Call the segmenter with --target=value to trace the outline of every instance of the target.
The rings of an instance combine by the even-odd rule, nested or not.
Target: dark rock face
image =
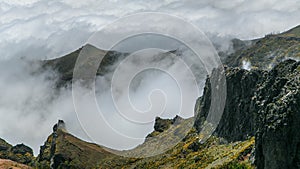
[[[11,160],[21,163],[26,164],[30,164],[31,166],[34,160],[33,151],[30,147],[29,147],[23,144],[19,144],[11,148],[10,153],[11,151],[10,155],[11,154],[9,158]]]
[[[58,120],[58,123],[53,126],[53,132],[57,132],[58,129],[65,130],[66,130],[65,124],[63,120]]]
[[[33,155],[33,150],[29,147],[23,144],[19,144],[11,148],[11,152],[15,154],[19,154],[26,155],[24,154],[28,153],[32,155]]]
[[[5,159],[9,159],[16,162],[28,165],[33,165],[34,161],[33,150],[29,147],[23,144],[19,144],[15,146],[13,146],[7,143],[5,140],[1,139],[0,140],[0,158]]]
[[[71,161],[70,159],[66,159],[62,154],[56,154],[53,158],[53,163],[51,167],[55,169],[60,168],[70,168],[69,166],[64,164],[66,161]]]
[[[280,169],[284,168],[295,169],[300,168],[300,113],[300,62],[296,62],[291,60],[288,60],[278,65],[271,71],[269,73],[265,82],[260,85],[254,99],[256,103],[257,110],[257,122],[256,145],[256,164],[258,169]]]
[[[163,119],[159,117],[156,117],[154,127],[154,131],[146,136],[146,139],[152,137],[156,136],[161,133],[169,129],[172,125],[176,125],[180,123],[184,119],[177,115],[172,119]]]
[[[225,138],[229,141],[235,141],[248,139],[250,136],[254,136],[255,132],[255,127],[253,107],[251,104],[251,100],[254,95],[255,90],[257,85],[263,77],[263,72],[255,70],[250,72],[242,69],[232,69],[226,73],[226,77],[227,93],[226,102],[222,118],[215,132],[219,136]]]
[[[162,119],[158,117],[155,119],[155,121],[154,130],[160,132],[162,132],[168,129],[172,123],[172,120],[168,119]]]
[[[12,146],[13,145],[11,145],[4,140],[0,138],[0,158],[3,159],[9,159],[9,156],[10,150]]]
[[[226,70],[227,90],[227,98],[225,108],[219,124],[213,134],[224,138],[229,141],[245,140],[250,136],[256,136],[256,141],[255,152],[256,164],[258,169],[283,169],[287,168],[292,169],[300,168],[300,115],[300,63],[292,60],[287,60],[277,65],[269,72],[254,70],[248,71],[237,68],[229,68]],[[208,78],[204,91],[203,96],[199,98],[195,107],[195,111],[197,115],[195,123],[195,127],[199,133],[206,118],[210,107],[211,99],[211,86]]]
[[[0,152],[4,153],[4,152],[8,150],[13,146],[9,144],[4,140],[0,138]]]
[[[65,124],[63,120],[58,120],[58,124],[57,122],[53,127],[53,132],[47,139],[43,146],[40,147],[40,152],[37,158],[37,160],[39,163],[39,168],[54,168],[54,169],[58,168],[59,164],[64,162],[62,157],[55,157],[58,155],[55,155],[57,140],[59,130],[65,130]]]
[[[53,126],[53,133],[48,137],[43,146],[41,146],[39,155],[37,158],[37,164],[36,168],[43,169],[69,169],[67,168],[75,169],[79,169],[88,168],[86,169],[95,168],[101,168],[101,164],[105,162],[104,158],[111,158],[111,154],[106,151],[100,146],[93,143],[90,143],[83,141],[68,133],[61,127],[65,126],[64,121],[60,120]],[[111,168],[109,167],[103,167],[106,168]]]
[[[215,135],[222,137],[229,141],[236,141],[248,139],[249,136],[254,136],[255,132],[255,124],[253,110],[254,108],[251,103],[253,97],[256,90],[256,86],[261,80],[265,72],[256,70],[252,71],[249,71],[237,68],[227,68],[226,73],[226,81],[227,93],[226,102],[223,114],[218,126],[215,131]],[[206,118],[211,105],[211,87],[209,78],[208,77],[204,90],[203,97],[199,98],[196,105],[195,110],[197,115],[195,123],[195,127],[200,133],[201,127],[204,122]]]
[[[57,153],[57,146],[58,132],[62,133],[60,132],[62,131],[54,131],[48,138],[44,145],[40,147],[40,153],[37,159],[38,163],[38,168],[49,169],[68,168],[69,168],[66,164],[65,166],[65,162],[69,163],[70,159],[68,159],[61,154]]]

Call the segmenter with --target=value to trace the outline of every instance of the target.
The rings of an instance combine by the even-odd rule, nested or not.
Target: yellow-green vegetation
[[[238,50],[227,58],[226,64],[234,66],[240,66],[243,64],[242,61],[245,60],[249,61],[253,67],[256,67],[262,69],[271,69],[275,65],[284,60],[292,58],[293,59],[300,59],[300,26],[292,29],[286,32],[279,34],[274,34],[268,35],[263,38],[250,41],[253,43],[249,46]]]
[[[13,146],[6,142],[5,140],[1,139],[0,140],[0,159],[8,159],[21,163],[29,165],[32,165],[35,159],[33,155],[32,149],[28,147],[23,144],[19,144],[15,146]]]
[[[196,151],[191,149],[192,145],[198,142],[200,137],[196,136],[190,138],[183,142],[179,143],[176,147],[164,154],[146,159],[142,159],[135,164],[135,167],[140,168],[202,168],[212,168],[222,166],[229,164],[234,161],[240,165],[250,166],[247,168],[251,168],[248,159],[237,161],[240,155],[247,149],[254,146],[254,140],[253,138],[247,141],[242,142],[238,142],[227,144],[220,144],[220,139],[215,137],[211,137],[205,144],[199,146],[199,150]]]
[[[298,72],[300,72],[300,66],[298,66],[297,69]]]
[[[65,163],[62,165],[59,167],[66,168],[92,168],[102,159],[112,155],[99,146],[95,144],[85,142],[73,136],[72,135],[61,130],[58,130],[56,139],[54,139],[54,134],[50,135],[45,143],[42,156],[38,157],[39,160],[37,164],[37,168],[50,168],[50,159],[55,160],[61,163]],[[54,146],[55,144],[55,148],[53,148]]]
[[[50,160],[59,165],[53,168],[69,168],[80,169],[85,168],[89,169],[96,168],[111,168],[111,166],[115,166],[115,168],[120,168],[125,165],[136,161],[136,159],[130,158],[123,158],[110,153],[100,146],[95,144],[86,142],[79,139],[70,134],[59,129],[56,133],[57,135],[55,139],[53,134],[49,136],[45,144],[45,149],[43,149],[43,157],[38,157],[38,161],[35,168],[45,169],[50,168]],[[53,148],[53,144],[55,147],[54,152],[52,152]],[[55,140],[55,142],[51,141]]]
[[[224,139],[213,136],[208,139],[204,144],[200,143],[201,135],[197,134],[195,129],[192,129],[182,141],[181,141],[174,147],[162,154],[146,158],[131,158],[118,156],[108,152],[104,148],[92,143],[88,143],[77,138],[65,132],[58,130],[56,139],[55,160],[60,160],[60,168],[67,168],[115,168],[113,169],[122,168],[181,168],[245,168],[247,169],[252,168],[249,161],[250,153],[254,145],[254,138],[241,142],[225,143]],[[40,166],[42,165],[37,165],[38,168],[49,168],[49,162],[48,165]],[[52,140],[54,138],[48,138],[48,141]],[[44,151],[50,151],[49,149]]]
[[[121,163],[113,157],[109,159],[105,159],[105,164],[100,162],[98,168],[154,168],[152,169],[161,168],[227,168],[243,168],[247,169],[254,168],[249,161],[250,152],[254,146],[254,138],[241,142],[236,142],[225,144],[222,143],[222,139],[213,136],[210,138],[202,145],[198,140],[202,137],[196,133],[194,128],[183,141],[182,141],[173,148],[169,150],[165,153],[152,157],[140,159],[129,159],[118,157],[117,158],[122,161]]]
[[[0,158],[8,158],[8,154],[10,148],[11,150],[12,145],[9,144],[4,140],[0,138]]]
[[[287,38],[278,36],[270,36],[260,40],[253,46],[247,50],[243,51],[239,54],[241,55],[248,59],[251,63],[251,64],[261,68],[269,69],[276,64],[281,61],[288,58],[297,58],[297,56],[299,60],[300,52],[300,40],[298,39]]]
[[[188,133],[192,127],[193,125],[193,118],[188,119],[184,120],[180,118],[177,118],[177,120],[175,120],[174,124],[167,128],[162,132],[158,133],[154,131],[155,134],[149,134],[149,137],[147,137],[144,143],[136,148],[129,151],[123,152],[118,152],[118,154],[121,154],[125,156],[146,157],[155,155],[160,154],[166,151],[171,147],[173,147],[181,141]]]
[[[300,37],[300,25],[288,31],[281,34],[280,33],[281,36],[294,37]]]
[[[255,168],[248,163],[246,162],[240,162],[236,160],[235,160],[233,161],[232,161],[228,163],[218,167],[214,168],[215,169],[253,169]]]

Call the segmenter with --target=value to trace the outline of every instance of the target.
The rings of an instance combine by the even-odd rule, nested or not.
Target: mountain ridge
[[[147,158],[127,158],[118,156],[108,152],[100,146],[80,140],[62,128],[63,121],[58,122],[44,144],[38,157],[29,163],[21,161],[37,168],[160,168],[243,168],[274,169],[288,168],[295,169],[300,168],[300,137],[299,132],[300,126],[300,62],[296,61],[300,53],[300,42],[299,35],[300,25],[283,33],[274,35],[272,34],[260,39],[252,40],[253,44],[247,45],[243,41],[235,40],[237,51],[229,56],[225,63],[229,66],[225,67],[225,74],[227,82],[227,98],[224,112],[221,120],[215,132],[205,143],[200,142],[203,136],[199,134],[204,123],[210,106],[212,88],[209,77],[206,81],[203,96],[198,99],[195,107],[196,119],[193,129],[173,148],[160,155]],[[72,79],[72,71],[81,48],[63,58],[42,62],[44,68],[51,67],[61,73],[61,80],[57,87],[64,85]],[[149,139],[153,136],[162,135],[169,129],[176,127],[171,120],[156,119],[155,132],[149,134]],[[0,139],[0,152],[22,154],[24,146],[17,146],[17,151],[13,151],[13,146]],[[113,51],[102,64],[102,66],[111,65],[120,57],[127,57],[123,54]],[[98,75],[105,73],[106,69],[99,65]],[[100,54],[106,52],[90,47],[91,51]],[[246,71],[244,62],[249,62],[251,66]],[[268,58],[270,52],[274,53],[274,57]],[[290,56],[296,60],[289,59]]]

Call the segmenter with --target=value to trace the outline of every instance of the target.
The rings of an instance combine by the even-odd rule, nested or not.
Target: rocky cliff
[[[20,163],[28,165],[33,165],[35,159],[33,155],[33,150],[29,147],[23,144],[18,144],[14,146],[11,145],[4,140],[0,138],[0,159],[8,159]]]
[[[300,138],[300,89],[300,63],[293,60],[287,60],[280,63],[269,72],[257,70],[243,70],[239,68],[226,68],[227,94],[225,109],[219,124],[214,133],[216,136],[225,138],[228,142],[241,140],[245,140],[252,136],[256,138],[255,150],[256,164],[258,169],[265,169],[300,168],[299,162],[300,152],[299,148]],[[195,109],[197,113],[195,127],[199,133],[209,110],[211,98],[211,88],[209,79],[208,78],[205,88],[203,96],[198,99]]]
[[[256,113],[252,104],[252,98],[255,94],[257,88],[257,84],[263,80],[264,71],[256,70],[249,71],[239,68],[226,68],[225,72],[226,80],[227,95],[226,100],[225,107],[220,121],[218,126],[215,131],[215,136],[222,137],[229,141],[240,141],[248,139],[255,135],[255,122],[254,118]],[[195,107],[195,113],[197,116],[195,122],[195,128],[200,132],[203,124],[208,114],[209,110],[211,106],[211,91],[210,78],[207,78],[205,86],[203,96],[199,98]]]
[[[257,114],[256,151],[256,164],[258,169],[280,169],[284,168],[295,169],[300,169],[300,89],[300,63],[292,60],[288,60],[281,63],[268,73],[264,81],[259,84],[254,98],[253,99],[255,103],[255,109]]]
[[[61,120],[59,120],[58,123],[53,126],[53,133],[48,137],[43,146],[41,146],[39,154],[37,158],[37,163],[36,167],[43,169],[58,169],[58,168],[62,169],[69,168],[78,169],[87,168],[85,169],[97,168],[99,165],[99,163],[103,165],[105,164],[105,159],[112,158],[113,155],[104,150],[103,148],[98,145],[91,143],[83,141],[68,133],[65,128],[65,123]],[[116,156],[114,160],[119,160]],[[118,162],[121,164],[121,161]]]

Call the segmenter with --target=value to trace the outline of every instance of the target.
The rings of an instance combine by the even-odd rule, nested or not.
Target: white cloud
[[[300,8],[300,0],[294,0],[283,1],[277,0],[255,0],[251,1],[239,0],[230,1],[226,0],[220,1],[215,0],[211,1],[202,0],[200,1],[194,1],[190,0],[186,1],[173,0],[167,1],[155,1],[147,2],[139,0],[132,1],[86,0],[88,1],[65,0],[56,1],[38,0],[19,1],[5,0],[0,2],[0,46],[1,58],[20,57],[23,55],[31,55],[35,57],[46,58],[57,57],[76,49],[84,43],[92,32],[98,30],[104,25],[120,17],[137,12],[146,11],[154,11],[165,12],[180,16],[194,23],[202,30],[222,36],[235,36],[245,39],[260,37],[271,32],[280,32],[299,24]],[[28,50],[23,48],[33,49]]]
[[[72,94],[70,88],[62,88],[56,91],[55,87],[58,75],[54,72],[50,70],[41,71],[40,67],[35,63],[30,62],[26,60],[16,59],[5,61],[0,61],[0,88],[1,92],[0,103],[0,115],[1,119],[0,128],[0,138],[4,139],[13,145],[23,143],[28,145],[33,148],[35,155],[39,154],[39,148],[50,134],[52,131],[52,127],[59,119],[63,119],[65,121],[70,132],[88,140],[85,134],[82,130],[78,121],[73,105]]]

